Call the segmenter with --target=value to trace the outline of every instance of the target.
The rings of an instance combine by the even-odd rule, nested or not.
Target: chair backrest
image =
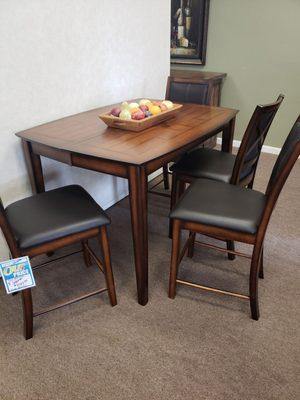
[[[262,147],[272,122],[284,98],[285,97],[281,94],[274,103],[266,105],[258,105],[255,110],[250,120],[242,140],[236,159],[231,180],[231,183],[245,186],[252,187]]]
[[[13,257],[18,257],[19,255],[19,249],[16,241],[9,224],[7,220],[6,215],[1,198],[0,199],[0,227],[3,233],[10,250],[11,253]]]
[[[267,200],[265,209],[260,228],[261,233],[264,234],[269,220],[275,206],[278,198],[285,183],[293,167],[297,160],[300,155],[300,114],[287,137],[279,155],[273,168],[272,172],[266,191]]]
[[[209,96],[209,86],[207,83],[195,82],[188,82],[181,78],[169,76],[167,84],[166,94],[165,98],[174,102],[185,103],[193,103],[205,105],[208,105]]]

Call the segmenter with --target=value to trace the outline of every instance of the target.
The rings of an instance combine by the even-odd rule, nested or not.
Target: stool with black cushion
[[[93,259],[105,276],[106,287],[86,294],[75,299],[34,312],[33,307],[31,289],[22,290],[22,296],[24,320],[24,335],[27,340],[33,336],[33,317],[37,316],[107,290],[112,307],[117,304],[113,274],[111,266],[109,245],[107,234],[107,225],[111,223],[109,218],[102,209],[84,189],[77,185],[71,185],[35,195],[13,203],[5,208],[0,201],[0,226],[3,232],[13,258],[17,258],[26,255],[32,258],[39,255],[47,253],[77,242],[81,242],[86,266],[90,265]],[[103,262],[101,262],[88,244],[88,239],[98,237],[102,248]]]
[[[213,106],[220,106],[221,88],[223,80],[227,75],[223,73],[217,73],[205,71],[196,71],[172,70],[167,82],[165,99],[177,103],[192,103]],[[163,180],[158,182],[151,188],[150,192],[164,196],[170,196],[166,194],[152,191],[152,189],[163,181],[165,190],[169,190],[169,171],[168,164],[163,165]],[[214,147],[216,142],[216,137],[214,136],[209,139],[204,139],[201,146],[208,147]]]
[[[236,156],[232,154],[212,149],[204,148],[197,149],[186,154],[177,162],[171,167],[172,173],[171,211],[185,189],[186,183],[191,183],[194,179],[203,178],[242,186],[252,188],[257,166],[261,152],[262,147],[272,122],[284,98],[284,95],[280,95],[274,103],[267,105],[258,105],[255,110],[251,118],[244,135],[238,152]],[[228,242],[228,249],[233,249],[233,242]],[[170,236],[171,238],[172,227],[170,222]],[[229,259],[235,258],[228,253]]]
[[[300,115],[286,140],[274,166],[265,194],[248,188],[208,179],[198,179],[194,181],[183,195],[171,212],[170,217],[173,221],[172,248],[169,289],[169,298],[175,298],[177,283],[218,293],[230,295],[243,299],[250,300],[252,319],[259,320],[258,291],[258,277],[263,278],[263,244],[269,221],[279,195],[292,169],[300,154]],[[253,245],[252,255],[248,255],[240,252],[231,251],[232,254],[243,256],[251,259],[251,264],[249,280],[249,294],[235,293],[216,288],[205,286],[177,278],[179,265],[186,252],[192,258],[195,243],[225,252],[229,251],[214,245],[195,241],[196,233],[215,237],[226,241],[230,240]],[[190,231],[189,237],[180,253],[180,235],[182,230]]]

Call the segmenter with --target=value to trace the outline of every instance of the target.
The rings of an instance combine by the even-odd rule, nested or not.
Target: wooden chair
[[[5,208],[0,200],[0,226],[3,232],[13,258],[17,258],[26,255],[32,258],[39,255],[50,252],[77,242],[81,242],[86,265],[90,266],[92,258],[104,274],[107,287],[86,294],[74,299],[34,312],[33,307],[31,289],[26,289],[21,292],[22,297],[24,324],[24,335],[27,340],[33,337],[33,318],[53,310],[108,290],[109,299],[112,306],[117,305],[113,274],[111,267],[110,253],[106,227],[111,221],[101,208],[81,186],[71,185],[29,197],[11,204]],[[103,257],[103,264],[88,245],[88,239],[98,237],[101,245]]]
[[[207,179],[198,179],[194,181],[176,205],[170,215],[173,222],[172,252],[169,288],[169,297],[173,299],[176,294],[176,287],[177,283],[214,292],[238,297],[244,299],[250,300],[252,319],[259,320],[258,289],[258,277],[263,278],[263,244],[269,221],[279,195],[294,165],[300,154],[300,115],[286,140],[273,169],[265,194],[260,192],[234,185]],[[233,254],[251,258],[251,264],[249,280],[249,295],[240,294],[177,279],[178,268],[181,261],[187,251],[189,258],[193,256],[196,233],[213,236],[225,240],[236,241],[253,245],[252,255],[231,251]],[[180,254],[180,234],[183,229],[191,232]],[[227,253],[228,250],[212,245],[200,242],[195,242],[201,245],[216,249]]]
[[[185,189],[186,183],[190,183],[196,178],[203,178],[242,186],[252,188],[257,166],[261,152],[262,147],[272,122],[284,98],[284,95],[280,95],[274,103],[267,105],[258,105],[255,110],[250,120],[244,135],[238,152],[236,156],[232,154],[212,149],[202,148],[197,149],[185,155],[176,163],[171,167],[172,173],[171,211]],[[234,245],[230,240],[227,244],[229,250],[234,249]],[[229,259],[234,259],[233,254],[228,253]],[[169,233],[171,238],[172,226],[171,221]]]
[[[199,77],[194,78],[193,74],[189,74],[189,78],[185,77],[184,78],[173,75],[168,77],[166,89],[165,99],[180,103],[191,103],[209,105],[215,104],[215,96],[217,93],[219,97],[219,91],[216,91],[216,86],[220,85],[222,78],[218,77],[216,80],[211,80],[207,84],[207,80],[199,81]],[[155,188],[157,186],[162,182],[164,182],[164,190],[170,190],[169,181],[169,171],[168,164],[163,165],[163,179],[156,183],[151,189]],[[215,143],[214,138],[203,141],[210,147],[214,147]],[[153,193],[170,197],[163,193],[154,192],[151,190],[149,191]],[[219,98],[217,100],[217,105],[219,102]]]
[[[212,94],[213,86],[209,85],[195,81],[187,81],[184,79],[172,76],[168,76],[165,99],[181,103],[193,103],[207,105],[209,104],[209,100]],[[169,188],[169,177],[168,164],[163,166],[163,177],[164,187],[167,191]]]

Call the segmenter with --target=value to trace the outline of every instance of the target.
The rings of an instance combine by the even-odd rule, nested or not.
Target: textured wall
[[[211,0],[207,49],[207,65],[202,69],[211,71],[226,72],[228,75],[223,88],[222,97],[222,105],[241,109],[237,119],[236,138],[240,138],[243,133],[256,104],[267,103],[273,101],[281,91],[286,96],[267,138],[266,144],[280,148],[284,139],[300,111],[300,58],[299,49],[300,27],[299,21],[300,9],[300,0]]]
[[[30,191],[19,141],[13,134],[18,131],[71,114],[134,97],[164,97],[166,80],[169,70],[169,1],[154,0],[150,2],[137,0],[0,0],[0,185],[0,192],[5,204],[9,203],[31,192]],[[107,207],[120,198],[127,190],[127,181],[91,172],[73,168],[46,160],[44,164],[48,188],[72,182],[78,182],[87,188],[103,207]],[[6,257],[7,252],[1,240],[0,247],[0,258]]]

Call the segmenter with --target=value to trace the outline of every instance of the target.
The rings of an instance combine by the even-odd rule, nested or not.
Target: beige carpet
[[[168,199],[149,194],[150,301],[146,307],[137,305],[128,201],[124,200],[109,210],[112,220],[110,235],[113,263],[119,305],[111,309],[106,293],[34,319],[34,339],[25,342],[22,335],[22,315],[20,296],[6,296],[1,282],[0,297],[0,400],[27,399],[89,399],[146,399],[209,399],[247,399],[280,400],[299,399],[299,309],[300,225],[299,217],[300,167],[299,161],[281,197],[269,227],[265,248],[265,279],[260,281],[261,319],[257,322],[251,320],[248,302],[198,291],[192,288],[180,287],[175,301],[167,297],[168,276],[171,244],[167,237],[168,223]],[[76,255],[36,272],[37,287],[33,292],[36,306],[42,306],[102,285],[103,279],[95,267],[85,268],[80,255]],[[236,291],[247,291],[249,266],[249,260],[239,258],[232,262],[223,254],[205,249],[197,249],[194,260],[184,259],[180,271],[182,277]],[[264,189],[274,159],[273,156],[263,155],[255,188]]]

